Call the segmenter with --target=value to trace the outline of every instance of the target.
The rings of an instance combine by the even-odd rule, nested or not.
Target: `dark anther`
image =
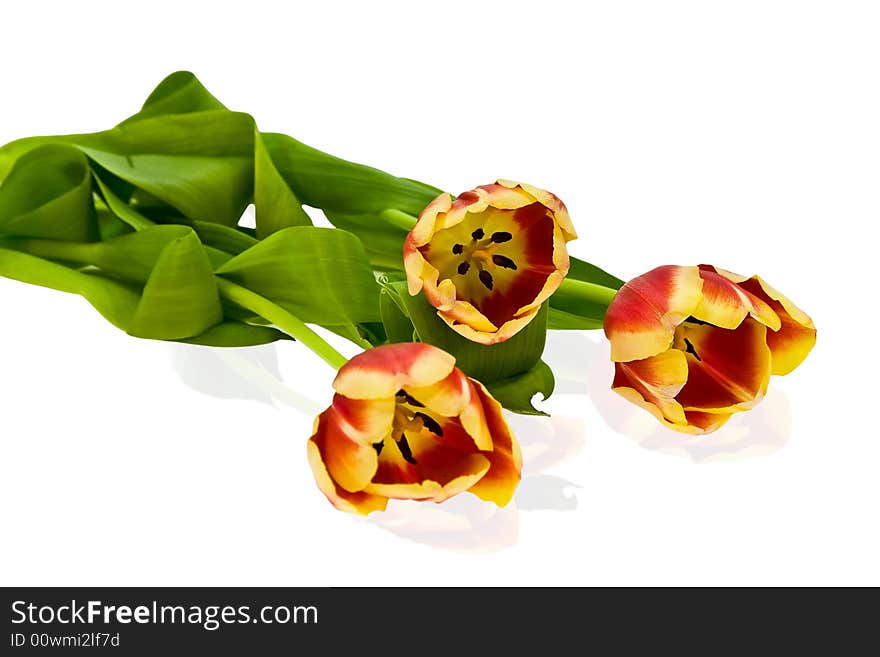
[[[483,229],[482,228],[478,228],[472,232],[472,237],[474,240],[478,240],[483,239],[483,238],[485,234]]]
[[[378,441],[380,442],[372,443],[373,448],[377,451],[377,455],[380,455],[382,451],[384,445],[384,441]]]
[[[513,235],[509,232],[503,231],[498,232],[494,232],[491,237],[491,241],[495,243],[503,243],[511,240]]]
[[[443,436],[443,431],[439,423],[433,418],[424,413],[418,412],[413,415],[422,420],[424,427],[434,434],[441,437]]]
[[[397,443],[399,449],[404,459],[408,462],[412,464],[417,464],[416,460],[413,456],[412,452],[405,435],[402,435],[401,439]]]
[[[452,248],[452,253],[458,255],[463,253],[463,248],[464,248],[462,244],[454,244]]]
[[[707,325],[710,323],[700,320],[699,320],[693,317],[688,317],[685,321],[685,323],[697,325]]]
[[[509,269],[516,270],[517,266],[513,260],[508,257],[501,255],[492,255],[492,260],[497,266]]]
[[[685,352],[693,355],[698,361],[702,361],[701,357],[697,353],[692,343],[685,337],[684,342],[686,347]]]
[[[424,405],[410,395],[404,390],[400,389],[396,394],[398,401],[404,402],[412,406],[419,407],[424,407]]]
[[[486,288],[491,291],[493,289],[494,283],[493,278],[490,272],[484,270],[479,272],[479,279]]]
[[[457,271],[459,275],[464,275],[469,271],[470,265],[468,262],[463,262],[458,265]]]

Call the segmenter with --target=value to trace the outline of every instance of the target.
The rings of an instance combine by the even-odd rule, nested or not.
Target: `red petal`
[[[472,380],[474,398],[480,400],[493,441],[493,452],[481,452],[489,461],[491,465],[487,473],[471,487],[470,491],[482,499],[493,502],[499,506],[504,506],[511,500],[521,478],[522,458],[519,446],[503,416],[501,406],[488,392],[481,383]]]
[[[399,343],[371,348],[354,357],[340,368],[333,385],[337,392],[352,399],[368,399],[393,398],[397,391],[408,386],[418,387],[431,385],[442,380],[452,372],[455,361],[454,357],[439,348],[423,343]]]
[[[696,354],[688,353],[688,380],[676,399],[686,410],[728,412],[751,409],[763,396],[766,391],[770,376],[771,358],[766,342],[767,327],[748,317],[736,330],[728,330],[706,325],[685,325],[680,328],[676,340],[688,340]]]
[[[607,310],[604,322],[605,333],[611,344],[611,359],[620,362],[644,359],[662,353],[672,345],[675,327],[693,313],[701,298],[702,280],[696,267],[674,266],[661,266],[628,282],[618,291]]]

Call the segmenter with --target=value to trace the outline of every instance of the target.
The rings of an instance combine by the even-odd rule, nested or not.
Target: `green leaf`
[[[92,202],[91,178],[85,157],[76,149],[62,145],[46,145],[35,148],[18,159],[0,188],[0,234],[78,241],[92,241],[99,237],[97,219]]]
[[[376,215],[388,208],[395,208],[405,212],[417,214],[442,191],[435,188],[409,179],[396,177],[374,168],[346,161],[314,149],[286,135],[275,133],[262,133],[265,146],[279,172],[301,202],[334,214],[365,215]]]
[[[377,285],[360,241],[353,235],[344,231],[310,226],[298,226],[280,230],[218,268],[216,273],[272,301],[303,321],[328,327],[380,321]]]
[[[278,172],[264,144],[259,132],[255,132],[254,175],[254,203],[256,211],[256,233],[258,238],[263,238],[287,227],[313,224],[293,192]]]
[[[430,305],[423,294],[409,296],[405,282],[390,282],[384,287],[393,295],[399,306],[405,310],[413,325],[420,341],[435,345],[456,357],[457,366],[470,376],[482,382],[486,385],[519,375],[532,369],[540,359],[545,346],[547,318],[547,305],[545,304],[532,321],[522,330],[506,341],[492,345],[482,345],[468,340],[454,331],[438,316],[435,308]]]
[[[186,343],[215,347],[245,347],[266,344],[278,340],[294,340],[290,336],[272,327],[258,326],[236,321],[226,321],[212,327],[205,332],[191,338],[186,338],[178,341]]]
[[[153,195],[193,220],[236,225],[245,207],[249,204],[253,194],[253,175],[254,123],[249,115],[220,110],[155,117],[137,121],[102,133],[79,136],[75,142],[89,157],[115,176]]]
[[[117,196],[112,190],[102,179],[98,174],[94,178],[100,191],[105,204],[112,213],[122,221],[135,230],[143,230],[151,227],[155,225],[152,221],[133,208]]]
[[[233,255],[237,255],[257,244],[260,241],[238,229],[213,223],[194,221],[192,226],[204,244],[212,246],[220,250]]]
[[[0,245],[29,253],[42,258],[91,266],[101,269],[103,274],[141,285],[145,284],[150,277],[160,256],[166,247],[174,241],[194,234],[191,228],[184,226],[156,226],[142,231],[129,233],[100,242],[86,243],[76,243],[51,240],[14,238],[0,241]]]
[[[353,215],[325,211],[324,214],[336,228],[346,230],[356,235],[363,243],[371,264],[375,268],[385,270],[403,270],[403,244],[408,232],[402,228],[381,220],[378,216],[373,214]]]
[[[163,248],[144,287],[141,300],[127,330],[130,334],[140,337],[168,340],[186,338],[202,333],[223,320],[223,314],[219,294],[210,263],[197,236],[191,233],[173,240]]]
[[[0,275],[16,280],[83,296],[111,323],[119,328],[126,330],[140,300],[139,290],[129,285],[93,274],[81,272],[32,255],[11,250],[0,248]]]
[[[530,370],[517,376],[492,383],[487,385],[489,392],[501,403],[503,407],[513,412],[532,415],[546,415],[548,414],[535,408],[531,401],[535,394],[541,393],[543,400],[547,400],[555,388],[555,382],[552,370],[544,361],[540,361]]]
[[[124,125],[137,121],[156,116],[214,110],[219,109],[225,109],[225,106],[204,87],[194,74],[188,71],[178,71],[166,77],[155,89],[146,100],[141,111],[125,120],[119,125]]]
[[[110,279],[95,273],[76,270],[26,253],[0,248],[0,275],[16,280],[83,296],[113,325],[132,334],[139,332],[131,323],[139,309],[144,312],[139,287]],[[183,342],[221,347],[239,347],[263,344],[281,339],[292,339],[288,335],[270,327],[255,326],[237,321],[228,320],[192,337],[179,339]]]
[[[548,329],[553,330],[590,330],[599,329],[603,327],[604,310],[600,311],[596,308],[588,311],[582,308],[579,310],[594,313],[600,312],[603,314],[599,317],[587,317],[574,313],[570,313],[553,306],[553,296],[549,302],[551,303],[550,312],[548,318]],[[556,302],[560,303],[561,299]]]
[[[590,263],[574,257],[570,257],[570,269],[567,277],[577,280],[596,284],[616,290],[623,286],[624,281],[596,266]]]

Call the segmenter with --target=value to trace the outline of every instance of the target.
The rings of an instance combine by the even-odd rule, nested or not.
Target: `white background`
[[[3,9],[0,47],[0,142],[35,134],[94,131],[132,114],[162,76],[189,68],[228,106],[253,113],[262,129],[289,133],[316,147],[458,192],[503,176],[551,189],[567,203],[581,236],[570,250],[628,279],[661,263],[711,263],[745,274],[760,273],[812,315],[819,329],[819,344],[800,370],[773,382],[765,403],[708,438],[689,438],[660,429],[650,417],[608,393],[607,347],[601,332],[554,335],[546,357],[557,369],[560,392],[543,405],[554,419],[512,419],[524,446],[527,475],[514,505],[500,511],[467,495],[443,505],[393,504],[387,514],[358,519],[335,511],[315,488],[304,454],[314,412],[329,403],[332,371],[298,344],[225,352],[129,338],[109,325],[81,299],[1,279],[0,583],[8,585],[880,584],[877,256],[880,165],[880,20],[872,2],[542,2],[526,3],[258,3],[117,3],[13,3]]]

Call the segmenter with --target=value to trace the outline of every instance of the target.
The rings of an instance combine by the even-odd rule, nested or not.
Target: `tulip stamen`
[[[397,401],[400,403],[405,403],[417,407],[424,407],[424,405],[410,395],[404,390],[400,389],[396,394]]]
[[[384,440],[380,440],[380,441],[373,443],[372,442],[372,447],[376,450],[377,454],[377,455],[381,455],[382,450],[384,446]]]
[[[413,417],[421,419],[424,428],[439,437],[443,437],[443,431],[441,426],[435,419],[424,413],[420,412],[416,412]]]
[[[492,256],[492,262],[496,265],[500,267],[509,269],[513,270],[517,270],[517,266],[515,262],[510,258],[506,256],[496,254]]]
[[[685,352],[693,355],[696,359],[698,361],[702,362],[702,358],[699,355],[691,342],[686,338],[684,338]]]
[[[494,291],[495,281],[491,271],[495,266],[515,271],[518,267],[514,260],[507,256],[496,253],[500,245],[513,239],[513,233],[506,231],[495,231],[487,238],[484,228],[477,228],[471,232],[472,242],[467,245],[456,243],[452,246],[452,254],[463,256],[463,260],[457,264],[455,271],[459,276],[466,276],[475,264],[479,272],[478,276],[479,280],[488,291]]]
[[[413,455],[405,434],[402,434],[400,439],[397,441],[397,445],[405,461],[416,466],[417,462]]]

